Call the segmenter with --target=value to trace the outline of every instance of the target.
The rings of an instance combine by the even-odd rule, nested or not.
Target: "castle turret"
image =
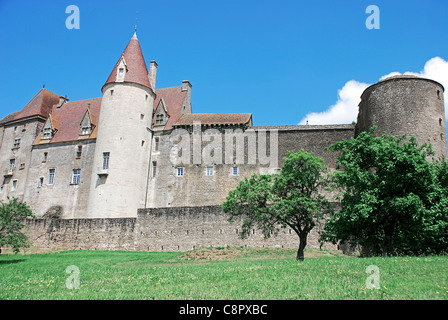
[[[149,163],[150,148],[152,136],[151,127],[155,90],[151,85],[146,64],[137,37],[135,33],[118,61],[102,89],[102,98],[91,180],[91,185],[87,213],[87,218],[100,217],[136,217],[138,208],[144,207]]]
[[[387,78],[366,88],[361,97],[355,135],[363,131],[368,131],[373,125],[377,126],[377,133],[385,132],[398,137],[404,135],[408,137],[414,134],[419,145],[431,143],[437,158],[447,154],[447,146],[444,101],[443,95],[444,89],[442,85],[436,81],[414,76],[401,75]]]

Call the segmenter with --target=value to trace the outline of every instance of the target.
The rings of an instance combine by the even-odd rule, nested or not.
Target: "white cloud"
[[[311,125],[326,124],[346,124],[356,120],[358,111],[358,105],[360,101],[360,97],[362,93],[369,85],[355,80],[350,80],[344,85],[342,89],[338,90],[338,99],[336,103],[328,108],[328,110],[318,113],[313,112],[308,114],[301,120],[299,124],[302,125],[307,123]]]
[[[337,102],[325,111],[318,113],[313,112],[308,114],[300,121],[299,126],[307,123],[311,125],[324,124],[347,124],[357,120],[358,106],[362,92],[370,85],[368,84],[354,80],[349,80],[342,88],[338,90],[338,98]],[[405,72],[404,75],[413,75],[431,79],[437,81],[443,85],[445,89],[444,95],[446,119],[448,120],[448,62],[439,57],[434,57],[426,62],[422,71],[418,72]],[[382,80],[388,77],[402,74],[398,72],[392,72],[383,76],[378,80]]]

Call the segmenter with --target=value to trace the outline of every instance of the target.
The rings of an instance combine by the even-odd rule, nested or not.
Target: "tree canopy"
[[[243,218],[241,237],[246,239],[254,227],[261,230],[265,238],[278,233],[281,228],[290,227],[299,236],[300,242],[297,254],[297,260],[304,260],[304,250],[309,232],[314,228],[316,220],[324,214],[331,212],[331,203],[318,192],[325,182],[324,175],[326,169],[322,158],[313,156],[314,154],[301,150],[297,152],[288,152],[288,157],[285,157],[280,173],[271,175],[256,174],[241,181],[235,190],[230,191],[228,196],[222,205],[223,211],[230,214],[229,221],[234,221],[237,216]]]
[[[361,245],[371,249],[373,254],[409,253],[438,252],[447,248],[448,202],[448,166],[445,159],[429,161],[434,155],[430,145],[418,146],[415,137],[396,137],[384,134],[377,136],[373,127],[369,132],[362,132],[355,138],[334,143],[329,149],[340,153],[337,162],[337,169],[332,176],[333,184],[343,192],[340,198],[342,208],[326,221],[322,240],[333,242],[355,240]]]
[[[34,217],[34,215],[27,204],[19,202],[17,198],[8,199],[8,203],[0,200],[0,247],[7,245],[11,246],[15,253],[19,252],[19,249],[25,247],[29,247],[30,243],[28,237],[24,234],[21,231],[24,226],[21,222],[22,219],[30,217]]]

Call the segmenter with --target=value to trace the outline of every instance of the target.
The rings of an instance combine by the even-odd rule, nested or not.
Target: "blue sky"
[[[137,11],[138,23],[138,36],[147,64],[154,59],[158,62],[157,88],[181,85],[182,80],[189,80],[193,86],[192,97],[193,113],[228,113],[249,112],[253,114],[254,125],[284,125],[297,124],[309,114],[323,112],[342,101],[341,90],[354,83],[368,85],[393,72],[423,72],[426,63],[436,57],[441,58],[433,64],[432,73],[442,74],[448,60],[448,43],[445,32],[448,28],[448,2],[441,0],[412,1],[365,1],[361,0],[321,1],[208,0],[170,1],[120,1],[42,0],[38,1],[0,0],[0,33],[2,72],[0,79],[1,118],[12,112],[20,110],[45,84],[46,89],[75,101],[101,96],[101,88],[133,34]],[[365,23],[369,15],[364,11],[372,3],[380,8],[380,29],[367,30]],[[80,29],[67,29],[65,23],[68,15],[65,11],[68,5],[77,5],[80,11]],[[356,97],[359,93],[359,88],[350,93]]]

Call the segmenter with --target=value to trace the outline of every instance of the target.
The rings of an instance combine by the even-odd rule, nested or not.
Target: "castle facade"
[[[341,125],[319,125],[253,126],[252,114],[195,114],[192,110],[191,98],[192,86],[188,80],[180,81],[178,86],[156,89],[157,62],[153,61],[147,66],[136,34],[134,34],[103,86],[101,97],[77,101],[73,101],[45,89],[40,90],[22,110],[10,114],[0,121],[0,199],[14,196],[27,203],[38,217],[58,217],[63,219],[136,218],[138,209],[207,206],[219,206],[230,191],[236,187],[239,181],[256,173],[273,173],[279,170],[288,151],[304,149],[324,158],[329,168],[335,168],[337,155],[325,149],[334,142],[351,138],[374,125],[381,131],[396,135],[415,134],[419,143],[431,143],[439,158],[447,153],[443,86],[432,80],[410,76],[399,76],[388,78],[367,88],[362,95],[357,123]]]

